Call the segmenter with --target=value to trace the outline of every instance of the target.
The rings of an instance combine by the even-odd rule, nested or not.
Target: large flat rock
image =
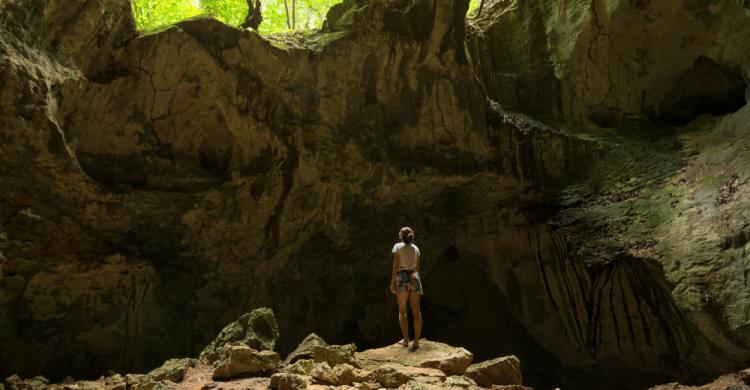
[[[473,354],[464,348],[451,346],[446,344],[422,339],[420,343],[420,348],[416,350],[407,349],[397,343],[382,348],[372,349],[354,354],[364,368],[373,370],[385,363],[396,363],[408,366],[432,368],[438,369],[449,375],[462,375],[473,360]]]

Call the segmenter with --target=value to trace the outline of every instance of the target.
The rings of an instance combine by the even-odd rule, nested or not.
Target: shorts
[[[414,270],[402,270],[398,271],[396,279],[396,292],[416,291],[418,294],[423,295],[423,290],[421,281],[418,272]]]

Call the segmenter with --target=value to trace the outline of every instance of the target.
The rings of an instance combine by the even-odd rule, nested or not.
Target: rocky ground
[[[501,390],[523,390],[519,359],[512,355],[472,364],[473,354],[466,349],[424,339],[418,349],[404,347],[397,343],[386,347],[358,352],[355,345],[330,345],[315,334],[311,334],[302,341],[297,348],[282,361],[278,353],[273,351],[279,334],[275,318],[271,309],[261,308],[245,315],[225,327],[215,340],[204,349],[199,358],[170,359],[161,366],[145,374],[115,374],[92,381],[77,381],[69,377],[61,383],[51,383],[42,377],[23,380],[16,375],[7,378],[0,389],[17,390],[41,390],[48,389],[71,390],[142,390],[277,389],[281,390],[333,388],[371,390],[386,388],[415,389],[472,389],[489,388]]]
[[[218,336],[202,352],[198,358],[171,359],[146,374],[113,374],[94,380],[76,380],[70,377],[59,383],[52,383],[42,376],[26,379],[13,375],[0,384],[0,390],[239,390],[353,389],[362,390],[396,389],[413,390],[445,389],[450,390],[534,390],[523,385],[520,363],[517,357],[510,355],[473,364],[473,354],[463,348],[423,339],[418,349],[404,347],[398,342],[388,346],[359,352],[354,344],[342,345],[330,345],[314,333],[309,335],[283,361],[274,349],[279,336],[278,327],[272,310],[261,308],[248,313],[226,326]],[[750,389],[750,368],[737,374],[725,375],[713,382],[702,386],[686,386],[674,383],[654,387],[649,390],[737,390]]]

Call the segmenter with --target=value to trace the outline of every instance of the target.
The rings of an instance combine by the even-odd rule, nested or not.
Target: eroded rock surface
[[[514,356],[506,356],[470,365],[466,370],[464,375],[473,380],[478,384],[485,387],[489,387],[493,385],[522,385],[523,381],[521,371],[520,362],[518,358]]]
[[[429,337],[465,346],[482,359],[516,353],[524,363],[524,378],[545,387],[616,387],[625,382],[637,389],[674,380],[697,382],[742,367],[748,359],[747,210],[747,106],[739,110],[740,77],[747,78],[748,16],[736,2],[594,2],[488,1],[484,16],[470,25],[468,48],[464,47],[466,0],[346,0],[331,10],[323,30],[292,39],[267,38],[200,17],[146,35],[135,32],[126,0],[57,1],[7,0],[0,3],[0,311],[0,375],[97,377],[108,370],[148,372],[171,356],[194,356],[228,323],[255,306],[274,308],[282,335],[275,347],[284,355],[313,330],[330,342],[375,346],[398,340],[394,302],[387,289],[392,232],[407,224],[415,226],[423,256],[425,331]]]
[[[611,127],[645,115],[664,122],[684,124],[701,113],[726,114],[741,107],[743,86],[738,82],[740,65],[750,46],[742,37],[750,33],[747,15],[736,2],[589,1],[585,2],[509,0],[489,2],[475,28],[470,30],[469,46],[473,64],[489,95],[508,108],[546,116],[585,117],[604,127]]]
[[[443,343],[423,339],[420,342],[420,347],[416,352],[404,347],[398,343],[393,344],[386,347],[364,351],[356,354],[357,359],[361,361],[364,367],[376,367],[388,362],[395,362],[404,365],[439,369],[447,375],[462,375],[470,365],[473,359],[473,354],[464,348],[458,347],[453,347]]]
[[[307,336],[303,340],[285,359],[285,363],[290,364],[295,362],[300,359],[312,359],[314,355],[313,352],[313,348],[316,346],[329,346],[321,337],[314,333],[312,333]]]
[[[272,351],[275,347],[279,334],[278,324],[272,310],[268,308],[260,308],[252,311],[241,316],[235,321],[227,325],[211,343],[201,352],[200,358],[208,362],[213,362],[219,359],[226,349],[225,347],[229,345],[243,345],[255,350],[260,351],[268,350]]]
[[[265,350],[257,351],[245,345],[225,345],[220,352],[219,359],[214,364],[215,368],[212,375],[213,379],[229,379],[242,376],[249,376],[254,374],[271,372],[279,367],[280,358],[277,352]]]

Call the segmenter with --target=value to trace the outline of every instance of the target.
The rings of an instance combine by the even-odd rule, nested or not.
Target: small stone
[[[534,390],[531,388],[520,385],[494,385],[489,388],[492,390]],[[558,388],[554,390],[561,390]]]
[[[161,366],[151,371],[147,374],[152,380],[156,381],[169,380],[173,382],[178,383],[182,381],[187,371],[190,367],[194,367],[196,363],[195,359],[183,358],[185,359],[172,359],[168,360]]]
[[[464,388],[465,389],[472,389],[478,387],[477,383],[473,380],[464,376],[451,376],[445,379],[445,386]]]
[[[307,388],[308,384],[308,378],[302,375],[287,373],[277,373],[271,376],[270,388],[278,390],[288,390],[303,389]]]
[[[160,381],[155,381],[148,379],[144,380],[146,381],[130,386],[130,390],[174,390],[177,388],[177,384],[168,380]]]
[[[217,388],[218,384],[213,382],[212,382],[204,384],[201,388],[201,390],[210,390],[216,388]]]
[[[381,384],[374,382],[353,382],[352,386],[360,390],[377,390],[381,388]]]

